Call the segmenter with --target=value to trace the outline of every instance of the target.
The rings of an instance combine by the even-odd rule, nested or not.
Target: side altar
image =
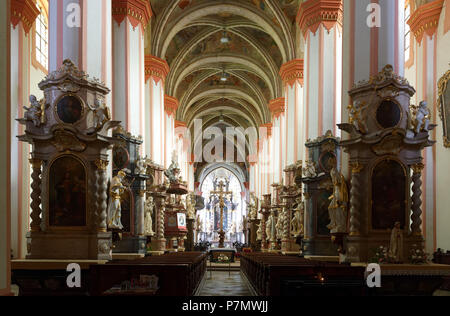
[[[105,97],[110,91],[104,84],[80,71],[70,60],[65,60],[60,69],[50,73],[38,86],[44,93],[44,99],[39,101],[34,96],[30,97],[30,107],[26,107],[24,118],[17,120],[26,127],[25,132],[19,139],[32,145],[32,149],[30,162],[32,167],[31,220],[31,230],[27,235],[27,259],[80,259],[111,260],[111,233],[107,231],[107,201],[108,197],[107,182],[108,152],[117,141],[109,136],[109,130],[118,126],[120,122],[112,121],[108,108],[105,103]]]

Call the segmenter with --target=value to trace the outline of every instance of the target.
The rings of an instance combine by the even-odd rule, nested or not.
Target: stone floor
[[[245,282],[242,278],[240,272],[236,271],[231,271],[231,274],[227,271],[212,271],[212,279],[211,276],[211,272],[207,270],[206,280],[198,296],[251,296],[251,293],[248,288]]]

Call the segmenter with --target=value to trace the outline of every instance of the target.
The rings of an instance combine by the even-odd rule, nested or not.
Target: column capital
[[[114,20],[120,25],[124,19],[128,17],[133,27],[141,26],[143,30],[146,28],[153,14],[149,1],[143,0],[112,0],[112,15]]]
[[[295,83],[294,82],[298,80],[302,86],[304,82],[304,60],[302,59],[294,59],[282,65],[279,73],[284,84],[287,85],[291,86]]]
[[[15,27],[21,22],[22,22],[25,33],[28,33],[30,30],[37,17],[39,16],[40,12],[35,3],[35,1],[31,0],[11,0],[11,24]]]
[[[308,30],[315,34],[321,23],[329,32],[333,28],[336,23],[342,27],[343,15],[343,9],[342,0],[308,0],[302,3],[297,14],[297,21],[305,37]]]
[[[164,108],[166,113],[170,116],[172,115],[175,116],[177,110],[179,105],[179,101],[176,98],[166,95],[164,97]]]
[[[150,55],[146,55],[145,58],[145,79],[146,83],[150,78],[155,78],[153,79],[157,82],[161,79],[164,83],[169,71],[169,66],[166,61],[160,58]]]
[[[425,32],[430,38],[436,33],[438,26],[441,12],[444,4],[444,0],[436,0],[425,4],[416,9],[407,22],[410,26],[411,30],[419,44],[421,43]]]
[[[269,102],[269,109],[273,116],[273,117],[277,118],[278,117],[283,113],[285,112],[285,98],[276,98],[278,99],[274,99]]]
[[[182,121],[175,120],[175,128],[182,127],[187,127],[187,124],[184,122],[180,122]]]

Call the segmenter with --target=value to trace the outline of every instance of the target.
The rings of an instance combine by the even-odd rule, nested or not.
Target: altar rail
[[[133,279],[139,279],[139,275],[154,275],[158,277],[158,291],[153,295],[162,296],[192,296],[198,287],[206,271],[207,261],[207,257],[206,253],[200,252],[188,252],[184,253],[171,253],[161,256],[148,257],[140,259],[128,261],[116,261],[103,265],[97,265],[91,266],[91,295],[100,296],[117,284]]]
[[[247,278],[257,295],[266,296],[328,295],[365,295],[364,268],[347,265],[309,260],[302,258],[269,253],[243,253],[241,259],[241,271]]]

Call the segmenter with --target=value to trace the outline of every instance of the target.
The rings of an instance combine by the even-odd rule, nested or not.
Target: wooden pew
[[[170,254],[128,261],[115,261],[102,266],[99,265],[91,266],[91,294],[95,296],[103,295],[106,291],[124,281],[128,281],[134,279],[139,279],[139,275],[156,275],[159,279],[159,290],[154,294],[160,296],[192,296],[199,285],[206,271],[206,253],[199,252],[191,253],[187,253]]]
[[[313,294],[314,290],[320,289],[323,294],[327,289],[327,294],[334,293],[338,294],[349,293],[363,294],[364,269],[331,263],[322,262],[304,259],[299,257],[285,256],[269,253],[251,253],[242,255],[241,262],[241,269],[258,294],[264,296],[273,296],[301,294]],[[347,292],[342,292],[343,288]]]

